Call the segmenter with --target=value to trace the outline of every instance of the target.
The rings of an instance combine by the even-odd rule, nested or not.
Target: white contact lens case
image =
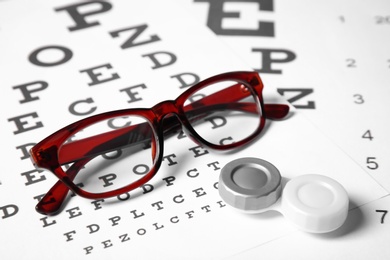
[[[229,205],[246,213],[259,213],[271,210],[279,211],[284,217],[290,221],[303,231],[314,233],[323,233],[330,232],[337,229],[342,226],[346,219],[348,214],[349,199],[346,191],[341,184],[333,179],[326,176],[314,174],[302,175],[286,182],[282,178],[277,168],[270,163],[264,160],[256,158],[241,158],[230,162],[223,167],[219,179],[219,193],[223,200]]]

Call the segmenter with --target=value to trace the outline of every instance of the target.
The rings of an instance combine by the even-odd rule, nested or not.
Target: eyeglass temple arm
[[[61,150],[64,155],[58,156],[62,158],[61,165],[66,163],[75,162],[67,172],[68,177],[73,180],[80,169],[90,160],[96,156],[122,147],[131,144],[147,141],[148,138],[142,140],[142,138],[136,138],[131,141],[126,137],[126,141],[121,138],[116,138],[126,136],[129,132],[136,133],[141,133],[151,128],[145,123],[140,124],[121,129],[115,130],[110,132],[64,145]],[[242,84],[235,84],[235,85],[205,97],[184,107],[184,110],[188,112],[190,111],[196,114],[205,114],[201,118],[205,116],[206,111],[210,110],[210,106],[216,106],[214,100],[218,97],[219,101],[223,95],[228,102],[224,104],[219,104],[227,106],[231,109],[241,110],[253,113],[257,113],[257,106],[252,103],[233,103],[250,95],[249,91],[243,91]],[[60,208],[69,190],[69,189],[62,181],[58,181],[40,201],[36,207],[37,211],[43,214],[51,215],[56,213]],[[280,119],[286,116],[289,110],[289,106],[282,104],[265,104],[263,114],[270,119]],[[175,119],[168,122],[166,132],[175,132],[181,127]],[[91,154],[91,151],[84,153],[78,148],[89,147],[101,147]],[[195,107],[202,105],[203,109],[195,109]],[[73,149],[77,145],[78,149]],[[139,136],[145,136],[145,133]],[[85,155],[81,157],[80,153]],[[104,148],[100,145],[104,144]],[[75,154],[77,150],[79,154]]]
[[[62,146],[59,158],[61,158],[60,164],[66,164],[82,158],[91,156],[91,150],[85,151],[91,147],[101,147],[100,151],[94,151],[97,155],[111,151],[130,144],[137,143],[149,140],[144,136],[151,137],[151,132],[148,123],[141,123],[141,124],[130,126],[125,128],[112,131],[88,138],[78,140]],[[252,94],[240,84],[236,84],[219,91],[187,105],[184,108],[184,112],[193,114],[200,119],[206,116],[209,110],[227,109],[245,111],[251,113],[258,113],[256,104],[252,103],[236,102]],[[282,119],[289,113],[289,106],[284,104],[265,104],[263,114],[267,119]],[[166,132],[174,132],[180,128],[180,124],[175,120],[166,124]],[[221,99],[226,100],[226,103],[218,104]],[[123,138],[116,138],[122,136],[123,134]],[[107,145],[100,146],[105,143]],[[131,132],[131,135],[127,135]]]
[[[64,185],[66,184],[60,180],[42,197],[42,198],[36,206],[36,211],[42,214],[47,215],[53,215],[57,213],[60,209],[64,202],[69,190],[68,186]],[[67,171],[67,176],[71,182],[73,181],[80,169],[94,157],[85,158],[75,162]]]
[[[150,141],[151,129],[148,123],[142,123],[140,124],[131,126],[121,129],[114,130],[109,132],[69,143],[62,146],[59,158],[61,158],[60,164],[62,165],[73,162],[80,159],[95,156],[115,150],[130,145],[135,145],[141,143]],[[256,113],[257,106],[252,103],[225,103],[227,104],[210,105],[188,110],[185,112],[192,114],[190,119],[197,121],[208,115],[211,110],[225,109],[245,111],[252,113]],[[286,105],[272,104],[264,105],[265,113],[268,114],[270,119],[282,119],[288,111],[288,106]],[[173,133],[180,129],[181,125],[175,120],[169,120],[170,118],[168,119],[164,133]],[[267,110],[272,111],[269,114]],[[211,105],[213,109],[209,109]],[[92,147],[95,149],[90,149]]]
[[[247,97],[251,94],[249,90],[243,85],[238,83],[207,96],[184,107],[184,109],[186,112],[191,109],[201,106],[207,106],[219,104],[221,99],[226,100],[226,104],[231,103],[231,109],[236,109],[241,110],[238,106],[245,103],[234,103]],[[268,119],[275,120],[281,119],[287,116],[290,107],[286,104],[264,104],[264,111],[262,111],[264,117]],[[258,113],[257,106],[253,103],[248,103],[249,107],[243,110],[252,113]],[[238,107],[232,107],[236,105]]]
[[[99,151],[94,151],[97,155],[118,149],[123,146],[148,140],[144,132],[150,129],[148,123],[142,123],[137,125],[126,127],[128,128],[119,129],[88,138],[76,141],[62,146],[59,158],[61,158],[60,164],[63,165],[80,159],[86,156],[88,157],[92,156],[91,150],[85,151],[91,147],[100,147]],[[251,95],[248,89],[241,84],[234,84],[234,85],[207,96],[201,99],[189,104],[184,107],[184,112],[192,114],[200,119],[206,116],[208,111],[217,110],[219,106],[224,106],[218,109],[227,109],[245,111],[251,113],[258,113],[256,104],[252,103],[236,102]],[[284,104],[265,104],[263,114],[266,118],[276,120],[284,118],[289,113],[289,106]],[[166,127],[165,132],[175,132],[181,127],[176,120],[166,122]],[[226,100],[227,103],[219,104],[220,100]],[[123,135],[124,138],[116,138]],[[131,131],[132,135],[128,135]],[[100,146],[105,143],[107,145]]]

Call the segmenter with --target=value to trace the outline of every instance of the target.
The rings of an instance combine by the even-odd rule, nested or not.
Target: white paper
[[[231,49],[217,39],[214,34],[177,6],[168,1],[110,2],[113,9],[87,17],[87,23],[98,21],[99,25],[74,31],[67,30],[75,24],[66,11],[56,11],[54,9],[70,5],[67,1],[35,1],[5,1],[0,4],[0,49],[3,93],[0,98],[3,111],[0,115],[3,171],[0,176],[0,230],[1,255],[6,259],[40,258],[47,259],[57,258],[62,259],[92,257],[96,259],[118,258],[173,259],[222,259],[261,245],[300,233],[280,215],[269,213],[261,215],[247,215],[234,211],[223,203],[216,189],[220,168],[231,160],[242,157],[258,157],[269,161],[278,167],[284,177],[289,178],[309,173],[323,174],[338,180],[348,191],[352,209],[377,200],[389,194],[382,187],[345,153],[299,112],[293,109],[288,119],[270,123],[260,139],[244,149],[234,153],[220,154],[200,147],[187,138],[173,137],[165,141],[164,154],[170,155],[175,164],[166,159],[158,173],[149,184],[153,185],[153,191],[146,193],[140,188],[130,193],[130,199],[124,201],[114,198],[96,202],[78,197],[72,197],[58,216],[48,217],[35,212],[36,197],[45,193],[57,180],[50,172],[36,172],[21,146],[39,141],[58,129],[85,116],[72,114],[69,110],[74,102],[83,101],[76,111],[84,114],[93,108],[93,114],[121,108],[151,107],[159,101],[176,98],[183,90],[174,75],[181,73],[194,73],[203,79],[222,72],[251,69]],[[124,49],[120,47],[132,34],[124,33],[112,38],[112,32],[140,25],[148,25],[137,40],[141,42],[151,40],[152,35],[157,35],[160,40]],[[63,59],[59,46],[71,51],[73,56],[63,64],[45,67],[34,65],[28,59],[34,51],[49,45],[52,52],[43,52],[38,59],[49,63]],[[173,54],[177,59],[173,64],[156,69],[148,54],[162,52]],[[285,102],[278,94],[271,77],[265,77],[265,102]],[[119,78],[91,86],[91,78],[84,70],[100,66],[101,78]],[[37,81],[46,83],[32,85],[38,89],[28,99],[17,86]],[[138,101],[128,103],[129,97],[124,89],[136,86]],[[101,6],[97,3],[79,10],[86,13],[98,10]],[[26,122],[22,127],[15,122]],[[172,180],[171,186],[164,178]]]

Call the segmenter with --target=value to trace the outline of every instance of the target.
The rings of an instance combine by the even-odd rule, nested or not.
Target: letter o
[[[129,199],[130,198],[130,194],[128,193],[124,193],[119,195],[118,194],[117,199],[121,201],[125,201]]]
[[[122,151],[123,150],[119,149],[117,150],[103,154],[102,155],[103,158],[109,160],[115,159],[119,158],[122,154]]]
[[[141,228],[137,230],[137,234],[142,236],[143,235],[147,234],[146,233],[146,230],[142,228]]]
[[[50,46],[45,46],[37,49],[32,52],[29,56],[29,61],[33,64],[39,66],[46,67],[50,67],[59,65],[65,63],[71,59],[73,55],[72,51],[69,49],[65,47],[61,46],[52,45]],[[38,55],[47,50],[57,50],[63,53],[63,57],[62,58],[55,61],[51,61],[51,62],[47,61],[43,61],[39,59],[38,60]]]
[[[146,164],[139,164],[133,167],[133,172],[138,175],[142,175],[148,173],[150,169],[149,168]],[[141,170],[138,169],[142,168],[141,169]]]

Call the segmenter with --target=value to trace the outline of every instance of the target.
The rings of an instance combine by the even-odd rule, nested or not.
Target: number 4
[[[374,137],[373,137],[370,130],[367,130],[362,136],[362,138],[365,138],[370,140],[371,142],[372,140]]]

